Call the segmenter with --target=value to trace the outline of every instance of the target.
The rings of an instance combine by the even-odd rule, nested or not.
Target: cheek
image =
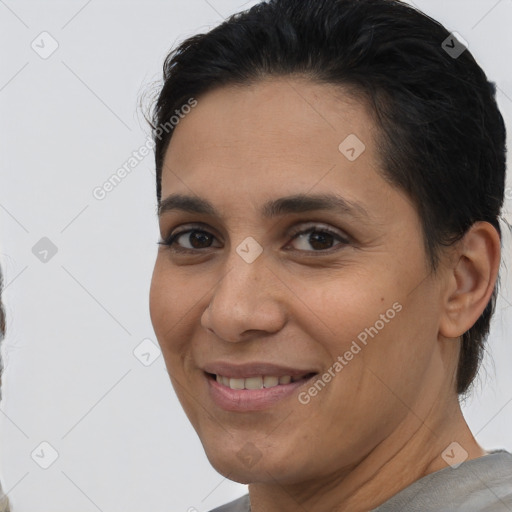
[[[343,344],[331,345],[347,362],[341,372],[342,379],[335,379],[336,393],[353,402],[354,410],[359,410],[362,417],[366,415],[378,424],[379,416],[388,417],[391,424],[410,410],[403,404],[413,404],[423,392],[424,385],[433,364],[433,358],[436,354],[436,321],[434,300],[427,289],[416,297],[389,293],[382,302],[382,295],[378,296],[378,302],[359,307],[353,306],[352,312],[358,321],[351,322],[346,335],[342,336]],[[400,300],[393,301],[394,296]],[[339,326],[344,325],[340,319]]]
[[[434,290],[430,290],[426,282],[417,293],[409,294],[407,286],[399,283],[399,278],[390,280],[389,269],[387,275],[381,272],[353,274],[346,278],[319,283],[317,288],[302,291],[312,309],[307,316],[296,315],[296,319],[303,318],[301,328],[322,346],[327,356],[327,368],[338,363],[331,371],[336,375],[334,388],[338,394],[349,395],[361,386],[370,394],[381,395],[372,388],[385,388],[379,380],[384,380],[393,389],[400,388],[400,380],[406,380],[416,387],[429,363],[436,339],[436,314]]]
[[[150,289],[149,300],[150,316],[155,333],[167,364],[175,364],[177,360],[182,360],[188,351],[194,330],[197,329],[202,304],[201,299],[204,295],[204,282],[175,270],[159,255],[154,269]]]
[[[364,275],[360,272],[351,272],[350,276],[339,276],[320,282],[316,282],[314,286],[302,285],[303,289],[299,289],[299,294],[303,297],[307,297],[305,304],[307,306],[306,315],[297,315],[296,319],[303,319],[302,329],[309,333],[312,339],[318,340],[321,335],[329,346],[329,351],[334,357],[348,349],[352,341],[359,339],[364,342],[365,337],[369,337],[368,330],[373,333],[376,322],[379,332],[383,331],[401,314],[396,311],[400,306],[392,307],[398,293],[394,294],[389,285],[385,283],[379,284],[377,280],[370,275]],[[384,320],[380,319],[384,314]]]
[[[179,299],[185,294],[181,284],[176,282],[178,276],[171,274],[163,265],[159,255],[154,269],[150,288],[149,301],[150,315],[152,323],[156,336],[164,354],[173,347],[173,340],[178,339],[176,335],[175,331],[179,329],[179,319],[183,314],[183,300]]]
[[[150,288],[149,299],[150,318],[157,337],[161,342],[160,335],[165,327],[164,325],[166,320],[165,310],[165,306],[167,303],[166,291],[168,290],[168,284],[167,284],[159,263],[159,258],[157,258],[153,272]]]

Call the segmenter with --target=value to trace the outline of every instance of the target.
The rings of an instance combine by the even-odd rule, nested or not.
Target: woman
[[[392,0],[271,0],[233,17],[208,33],[187,39],[165,61],[163,85],[153,115],[161,243],[151,284],[150,313],[173,385],[214,469],[233,481],[249,484],[249,494],[221,508],[217,512],[456,510],[512,510],[512,455],[504,450],[491,453],[479,446],[462,415],[459,398],[467,393],[477,373],[496,300],[501,238],[499,221],[505,185],[505,127],[495,100],[495,90],[464,44],[438,23],[408,5]]]

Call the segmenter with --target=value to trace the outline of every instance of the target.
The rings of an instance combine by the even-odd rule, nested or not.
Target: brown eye
[[[301,251],[318,252],[323,251],[327,251],[332,248],[336,240],[340,241],[342,246],[350,243],[348,239],[337,233],[328,229],[319,226],[315,226],[305,231],[302,231],[294,235],[293,240],[299,242],[297,249]],[[309,247],[313,247],[312,251]]]
[[[170,247],[177,252],[194,252],[212,247],[213,240],[215,240],[215,236],[208,232],[203,230],[193,229],[178,232],[173,234],[163,241],[157,242],[161,245]]]
[[[191,249],[199,249],[204,248],[210,246],[212,242],[214,237],[210,234],[206,232],[202,231],[193,230],[193,231],[186,232],[177,237],[178,241],[181,237],[192,246]]]

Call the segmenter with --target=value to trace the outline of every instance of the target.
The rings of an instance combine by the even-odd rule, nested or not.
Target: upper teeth
[[[231,378],[219,375],[216,375],[217,382],[229,387],[232,389],[255,389],[268,388],[283,384],[289,384],[292,380],[292,376],[283,376],[279,377],[275,376],[258,376],[246,378]]]

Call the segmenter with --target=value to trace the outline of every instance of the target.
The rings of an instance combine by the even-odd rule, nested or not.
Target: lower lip
[[[270,408],[278,402],[292,395],[300,387],[305,385],[313,376],[294,382],[287,384],[281,384],[274,387],[250,390],[244,389],[232,389],[219,383],[207,374],[206,377],[208,381],[210,395],[214,403],[221,408],[228,411],[236,411],[240,412],[264,410]]]

